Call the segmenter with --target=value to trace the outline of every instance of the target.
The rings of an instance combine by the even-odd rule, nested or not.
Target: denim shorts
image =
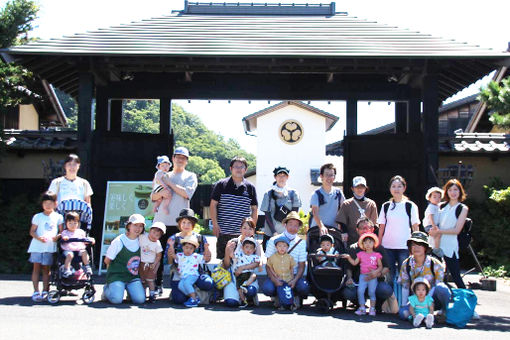
[[[55,253],[46,252],[40,253],[42,252],[31,252],[30,255],[29,262],[34,263],[38,263],[42,265],[47,266],[52,265],[53,261],[53,254]]]

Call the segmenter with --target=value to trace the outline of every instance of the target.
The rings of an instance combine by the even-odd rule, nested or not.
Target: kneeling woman
[[[252,218],[248,217],[243,220],[241,225],[240,236],[229,241],[225,248],[225,256],[223,260],[223,266],[228,269],[232,266],[237,253],[237,258],[243,252],[242,248],[244,239],[253,239],[255,232],[255,224]],[[233,282],[231,282],[223,288],[223,295],[226,305],[232,307],[237,307],[241,305],[241,299],[237,288],[236,287],[236,279],[235,275],[232,275]],[[247,300],[255,305],[258,305],[258,299],[257,295],[259,287],[257,280],[245,287],[246,291],[245,293]],[[260,259],[263,253],[262,246],[255,240],[255,253]],[[253,263],[243,269],[254,269],[260,265]]]
[[[204,262],[209,262],[211,258],[211,253],[206,239],[204,236],[194,232],[193,229],[197,221],[197,220],[192,209],[182,209],[176,219],[177,225],[180,232],[170,236],[167,244],[166,251],[168,259],[172,259],[175,254],[183,252],[183,239],[193,237],[197,242],[194,252],[203,256]],[[179,271],[177,270],[177,266],[173,265],[171,269],[170,276],[171,292],[170,297],[171,301],[177,304],[183,304],[188,300],[188,296],[179,289],[179,285],[181,278]],[[200,290],[205,291],[212,289],[213,281],[209,275],[202,273],[201,274],[195,284]],[[168,260],[169,263],[173,264],[173,260]]]
[[[122,303],[124,295],[124,290],[126,290],[133,303],[137,304],[141,304],[145,302],[145,292],[142,283],[138,274],[138,269],[140,262],[140,254],[139,235],[143,232],[145,224],[145,220],[143,216],[139,214],[132,214],[129,218],[126,228],[126,233],[115,238],[111,243],[106,253],[104,261],[107,267],[106,284],[104,288],[104,297],[113,304],[118,304]]]

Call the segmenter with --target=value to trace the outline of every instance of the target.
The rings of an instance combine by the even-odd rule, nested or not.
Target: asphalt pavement
[[[482,319],[471,322],[465,329],[457,329],[447,325],[437,325],[429,330],[424,327],[415,330],[410,323],[398,319],[395,315],[355,316],[353,310],[337,308],[328,314],[322,314],[312,305],[314,297],[308,298],[301,309],[295,312],[274,310],[268,297],[258,294],[261,302],[259,307],[242,310],[228,308],[222,304],[207,305],[189,309],[169,303],[167,296],[171,290],[165,288],[165,296],[158,299],[156,303],[137,306],[127,303],[117,306],[99,300],[103,289],[104,277],[96,277],[96,301],[88,305],[83,304],[80,299],[83,290],[76,291],[79,296],[64,296],[56,306],[47,302],[35,303],[31,301],[32,285],[28,275],[0,275],[0,339],[93,339],[97,338],[118,339],[215,339],[219,338],[258,339],[270,338],[287,339],[339,339],[345,337],[349,339],[439,339],[510,339],[510,285],[498,279],[497,292],[475,290],[479,300],[477,310]],[[473,282],[477,280],[477,276],[471,275],[464,280]]]

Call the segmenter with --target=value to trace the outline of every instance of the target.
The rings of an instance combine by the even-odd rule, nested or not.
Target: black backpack
[[[466,218],[466,219],[462,228],[457,237],[459,248],[459,250],[468,248],[471,242],[472,238],[471,230],[472,228],[472,221],[470,218]],[[457,207],[455,211],[455,215],[457,219],[458,219],[462,211],[462,209],[466,206],[462,203],[460,203]],[[447,202],[442,202],[440,205],[440,209],[442,209],[449,203]]]
[[[411,229],[411,233],[412,231],[412,224],[411,217],[412,203],[409,201],[405,201],[405,209],[408,216],[409,222],[409,226]],[[382,207],[385,214],[386,221],[387,223],[387,214],[391,202],[385,202]]]
[[[315,193],[318,197],[318,201],[319,207],[325,204],[325,200],[324,195],[320,192],[320,188],[316,190]],[[343,194],[341,190],[337,191],[335,198],[336,199],[338,200],[338,210],[340,207],[342,202]],[[309,225],[310,227],[313,220],[313,214],[311,209],[310,208],[309,217]]]

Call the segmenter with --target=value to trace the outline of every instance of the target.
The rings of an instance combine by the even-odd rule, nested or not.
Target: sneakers
[[[65,278],[67,278],[73,274],[73,273],[70,269],[66,269],[63,273],[62,276]]]
[[[162,286],[158,285],[155,290],[156,290],[157,295],[161,297],[163,294],[163,290]]]
[[[41,302],[43,300],[40,293],[38,291],[33,293],[31,299],[32,297],[32,301],[37,302]]]
[[[376,311],[375,307],[370,307],[369,311],[368,315],[369,313],[369,316],[376,316]]]
[[[427,329],[429,329],[433,327],[434,323],[434,318],[433,314],[428,314],[425,319],[425,324]]]
[[[185,303],[184,301],[184,306],[189,307],[187,308],[198,307],[199,301],[199,299],[194,299],[190,297]]]
[[[366,309],[363,305],[362,307],[359,307],[358,310],[355,311],[355,314],[360,316],[365,315],[366,315]]]
[[[248,307],[248,304],[246,300],[242,301],[241,300],[239,307],[240,309],[244,309],[244,308]]]
[[[416,314],[413,320],[413,326],[415,327],[419,327],[424,319],[426,317],[422,314]]]
[[[91,275],[93,274],[92,269],[90,265],[85,265],[84,267],[86,274]]]

